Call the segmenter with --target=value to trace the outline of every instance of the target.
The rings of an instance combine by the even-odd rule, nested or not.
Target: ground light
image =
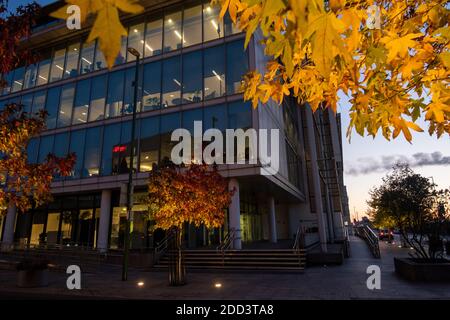
[[[216,288],[221,288],[222,286],[222,284],[220,283],[215,283],[214,286]]]
[[[144,286],[144,282],[143,281],[139,281],[138,283],[137,281],[137,286],[139,287],[143,287]]]

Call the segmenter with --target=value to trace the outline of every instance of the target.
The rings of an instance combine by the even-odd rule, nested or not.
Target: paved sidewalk
[[[22,297],[27,298],[35,297],[46,298],[97,298],[126,299],[393,299],[450,299],[450,284],[420,284],[410,283],[399,278],[394,274],[393,256],[406,256],[409,249],[398,248],[397,244],[381,243],[382,260],[374,259],[363,241],[357,238],[351,238],[351,257],[341,266],[324,266],[307,268],[303,274],[266,273],[254,272],[239,273],[201,272],[187,272],[188,285],[180,287],[168,287],[167,273],[131,270],[127,283],[120,280],[120,268],[102,273],[82,275],[82,290],[67,290],[66,285],[66,274],[52,272],[49,287],[43,288],[22,289],[15,286],[16,275],[14,271],[0,270],[0,298]],[[368,290],[366,284],[366,270],[368,265],[378,264],[381,269],[381,290]],[[144,281],[144,287],[137,287],[138,281]],[[216,282],[223,284],[221,288],[213,287]]]

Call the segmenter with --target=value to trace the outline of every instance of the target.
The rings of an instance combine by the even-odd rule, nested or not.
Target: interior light
[[[213,73],[218,79],[219,80],[221,81],[222,80],[220,76],[219,76],[215,70],[212,71]]]
[[[134,32],[137,33],[138,31],[138,29],[134,29]]]
[[[86,115],[87,113],[86,112],[82,112],[82,115]]]
[[[172,23],[173,22],[172,19],[169,18],[168,21],[168,23]]]
[[[77,51],[79,49],[75,48],[74,47],[74,51]]]
[[[145,44],[145,47],[149,50],[153,52],[153,49],[147,44]]]
[[[217,23],[213,20],[211,20],[211,23],[217,31],[218,27]]]
[[[54,65],[61,70],[62,70],[64,69],[60,66],[58,65]]]
[[[44,79],[42,80],[47,81],[47,78],[43,77],[44,76],[39,75],[39,78]]]
[[[92,62],[91,62],[85,58],[83,56],[82,59],[83,60],[89,64],[92,64]]]
[[[177,79],[173,79],[174,82],[179,86],[181,86],[181,84]]]
[[[206,10],[209,14],[211,12],[211,8],[209,5],[206,9]]]

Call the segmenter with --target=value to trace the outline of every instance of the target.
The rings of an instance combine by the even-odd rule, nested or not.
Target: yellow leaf
[[[402,37],[398,37],[397,35],[393,35],[387,36],[381,39],[381,43],[385,43],[386,48],[389,50],[387,58],[387,62],[392,62],[396,57],[405,58],[408,54],[408,48],[414,48],[419,43],[413,39],[423,36],[421,33],[414,33],[412,34],[408,34]]]
[[[415,131],[419,132],[423,132],[423,129],[421,128],[416,124],[412,122],[406,122],[406,124],[407,126]]]
[[[143,12],[144,8],[144,7],[139,4],[137,0],[108,0],[106,1],[110,1],[113,5],[119,9],[124,12],[129,13],[135,14]]]
[[[127,36],[127,32],[120,21],[117,7],[108,2],[106,2],[104,7],[99,12],[92,29],[86,42],[91,42],[98,37],[100,48],[104,55],[109,69],[112,68],[121,48],[121,36]]]

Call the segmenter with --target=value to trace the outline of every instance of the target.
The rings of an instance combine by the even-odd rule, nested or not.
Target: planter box
[[[20,287],[43,287],[48,286],[48,269],[44,269],[40,270],[19,270],[17,274],[17,286]]]
[[[446,281],[450,281],[450,261],[448,260],[442,259],[437,262],[430,262],[429,260],[406,258],[394,258],[395,272],[405,279],[412,281],[423,281],[430,282],[437,281],[441,282]]]

